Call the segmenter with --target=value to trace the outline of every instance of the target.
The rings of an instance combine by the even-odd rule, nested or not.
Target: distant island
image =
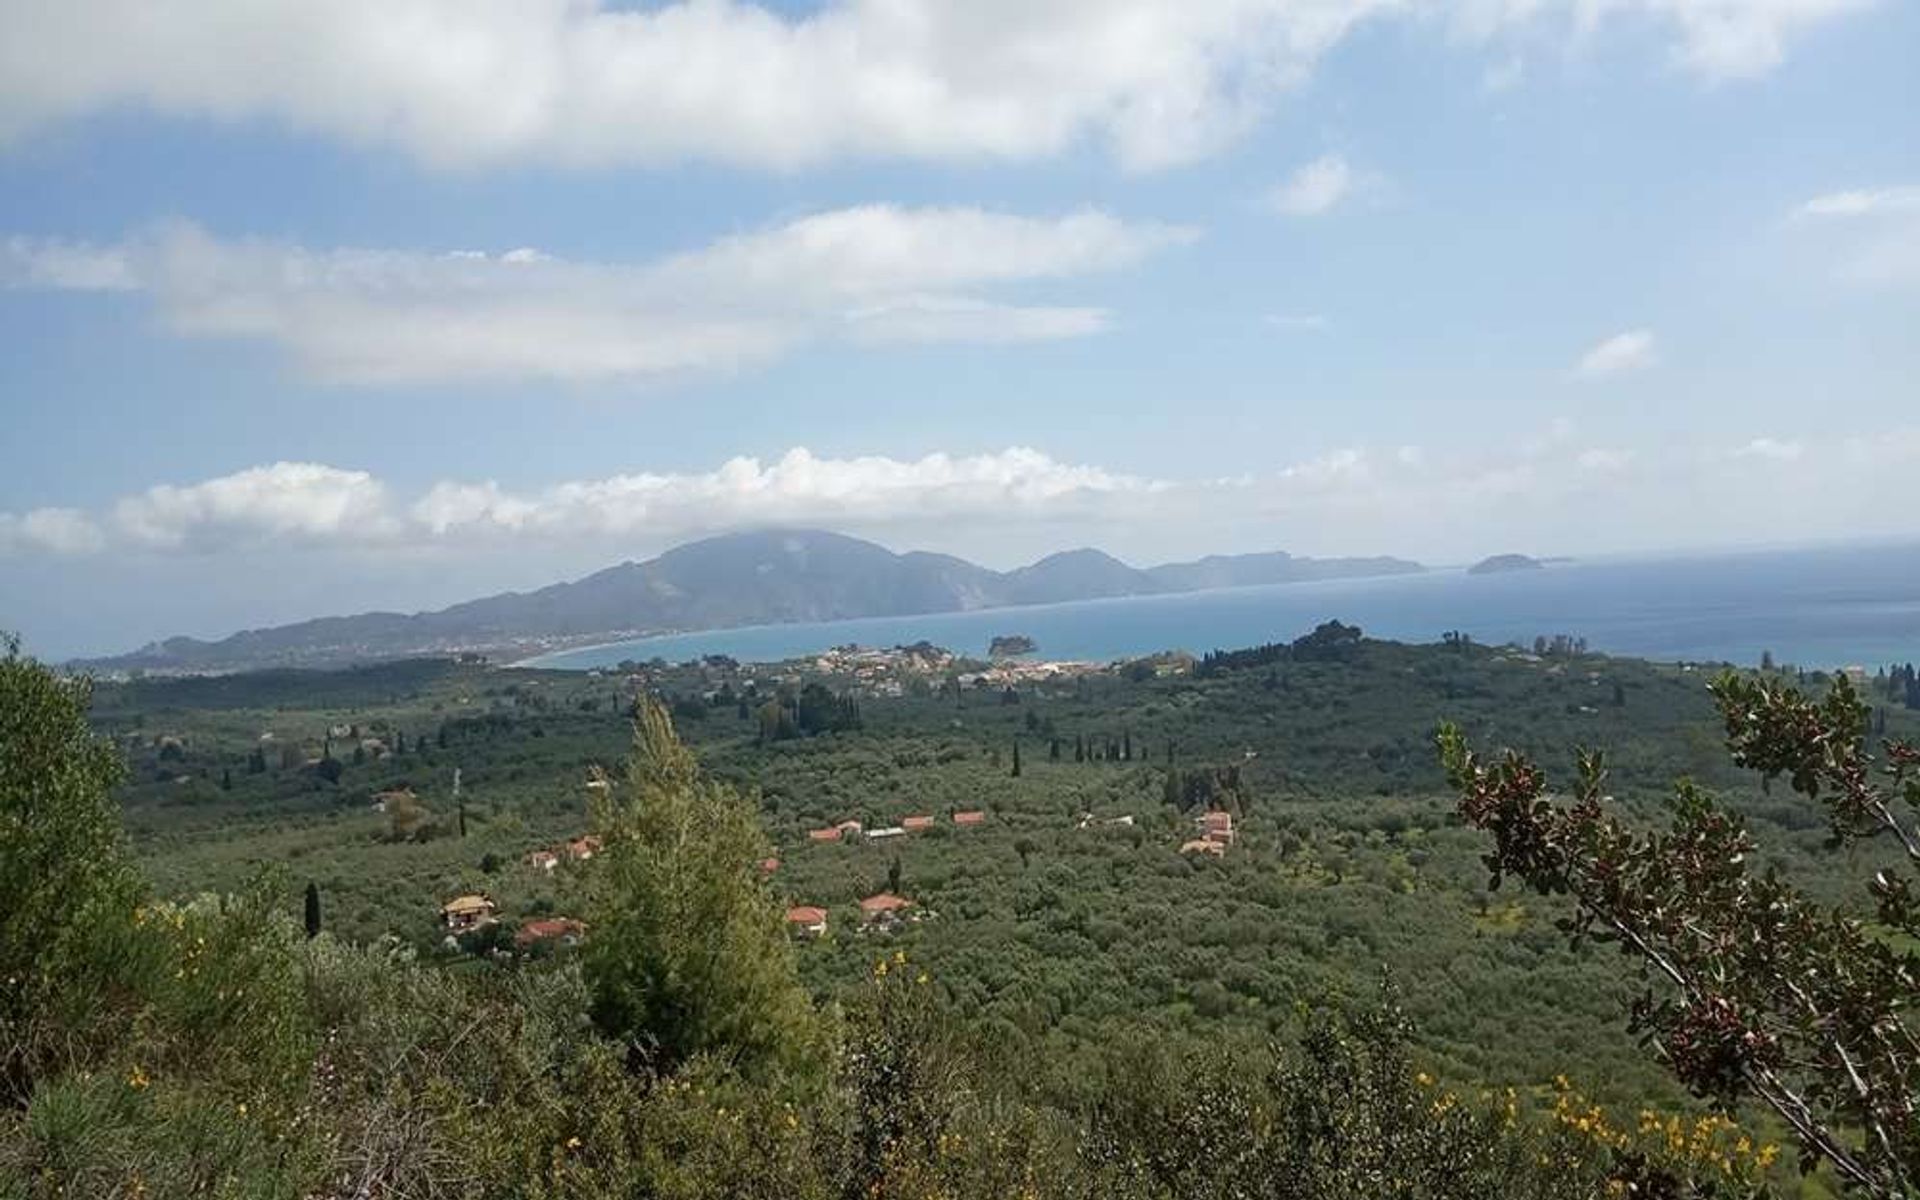
[[[1030,636],[1020,634],[999,635],[992,638],[989,645],[989,657],[995,659],[1015,657],[1033,653],[1037,648],[1037,644]]]
[[[1422,564],[1390,557],[1314,559],[1281,551],[1221,556],[1139,569],[1091,547],[1060,552],[1011,571],[994,571],[951,555],[924,552],[897,553],[874,543],[830,532],[796,529],[728,533],[682,545],[643,563],[627,562],[582,578],[523,593],[505,593],[423,613],[375,612],[247,631],[214,642],[178,636],[121,656],[80,661],[74,665],[99,672],[211,673],[267,667],[340,667],[411,656],[480,653],[506,659],[657,634],[884,616],[909,616],[1090,599],[1422,572]]]
[[[1490,556],[1468,568],[1468,574],[1479,575],[1538,570],[1545,566],[1544,561],[1527,555],[1510,553]]]

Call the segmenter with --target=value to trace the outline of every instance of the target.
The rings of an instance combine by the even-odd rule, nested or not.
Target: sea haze
[[[647,638],[550,654],[531,661],[547,668],[586,669],[657,657],[678,661],[714,653],[749,661],[778,661],[849,643],[884,646],[924,640],[979,655],[996,634],[1021,633],[1034,637],[1043,658],[1110,660],[1177,648],[1196,652],[1292,639],[1328,618],[1360,624],[1370,636],[1420,642],[1458,629],[1483,642],[1502,643],[1561,633],[1584,637],[1595,650],[1658,660],[1754,663],[1767,651],[1783,664],[1828,668],[1920,659],[1920,545],[1820,549],[1649,560],[1562,563],[1539,570],[1480,575],[1457,571],[1239,588],[950,613],[749,627]]]

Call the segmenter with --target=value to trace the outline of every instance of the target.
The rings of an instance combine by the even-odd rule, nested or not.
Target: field
[[[625,714],[640,685],[674,696],[678,727],[708,769],[756,795],[777,867],[768,884],[791,902],[830,909],[830,936],[799,948],[804,978],[828,998],[863,980],[877,954],[906,948],[986,1040],[1031,1056],[1071,1091],[1094,1048],[1118,1036],[1212,1043],[1285,1034],[1315,1005],[1371,993],[1390,972],[1436,1072],[1464,1083],[1534,1087],[1563,1072],[1609,1100],[1678,1102],[1677,1087],[1634,1047],[1618,1014],[1627,976],[1608,952],[1569,949],[1549,899],[1486,888],[1482,837],[1457,825],[1430,742],[1437,721],[1454,719],[1480,744],[1510,745],[1563,764],[1576,744],[1609,749],[1614,792],[1633,812],[1654,816],[1673,777],[1688,773],[1747,815],[1769,854],[1818,891],[1858,872],[1825,849],[1825,823],[1808,803],[1728,766],[1699,668],[1465,645],[1409,646],[1367,641],[1320,660],[1155,675],[1144,668],[1009,689],[926,678],[896,697],[861,696],[857,728],[777,740],[764,738],[757,699],[808,680],[805,669],[699,664],[601,676],[422,660],[334,673],[275,672],[101,686],[93,721],[122,744],[132,769],[123,804],[137,855],[161,892],[176,895],[235,889],[265,866],[292,903],[313,882],[330,930],[360,941],[390,935],[451,959],[437,928],[438,904],[459,892],[482,890],[499,902],[506,925],[568,911],[574,865],[541,871],[524,857],[585,831],[590,770],[617,769],[629,739]],[[888,888],[891,876],[922,918],[891,934],[861,932],[856,900]],[[934,829],[882,841],[811,842],[806,832],[849,818],[880,828],[912,815],[934,816]],[[1223,857],[1179,852],[1208,801],[1235,813],[1238,839]],[[404,788],[419,801],[376,810],[374,796]],[[982,825],[956,828],[951,813],[978,809]],[[1892,732],[1912,731],[1912,713],[1891,711]]]

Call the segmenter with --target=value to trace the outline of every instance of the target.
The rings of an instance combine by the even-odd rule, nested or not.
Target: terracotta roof
[[[523,948],[539,941],[580,936],[585,932],[585,926],[577,920],[562,917],[536,919],[523,924],[515,935],[515,945]]]
[[[759,868],[761,872],[769,874],[777,870],[780,865],[780,860],[776,857],[767,857],[760,861]]]
[[[795,906],[788,909],[785,920],[790,924],[815,925],[827,922],[829,912],[824,908],[813,906]]]
[[[931,828],[935,823],[935,818],[931,816],[909,816],[902,819],[901,826],[908,831],[917,831]]]
[[[976,810],[956,812],[953,816],[954,825],[976,825],[984,822],[986,815],[984,811]]]
[[[897,911],[912,906],[912,901],[890,893],[882,893],[858,901],[864,914],[875,915]]]
[[[1223,811],[1209,811],[1202,816],[1201,823],[1209,829],[1231,829],[1233,824],[1231,813]]]
[[[827,828],[809,831],[808,836],[810,840],[823,842],[838,841],[842,836],[842,832],[837,828]]]
[[[592,835],[587,835],[573,839],[566,843],[566,852],[574,858],[584,858],[598,852],[602,847],[602,842],[599,837]]]

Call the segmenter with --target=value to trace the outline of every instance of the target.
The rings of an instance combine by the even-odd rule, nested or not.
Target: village
[[[985,809],[953,810],[944,817],[925,813],[902,816],[896,823],[871,827],[852,817],[805,831],[805,847],[880,846],[942,828],[960,832],[978,830],[990,822]],[[886,936],[908,925],[938,918],[938,913],[899,893],[897,859],[886,889],[856,899],[851,907],[857,911],[856,933]],[[450,898],[440,908],[439,917],[448,950],[463,949],[462,938],[489,930],[500,921],[499,906],[484,892],[468,892]],[[512,951],[523,954],[576,945],[589,932],[583,922],[566,916],[544,916],[525,921],[513,932]],[[1212,808],[1192,819],[1192,835],[1177,846],[1179,854],[1225,858],[1237,836],[1233,814]],[[587,834],[527,852],[520,861],[526,870],[550,875],[564,865],[588,863],[604,848],[600,838]],[[831,930],[833,908],[816,902],[794,902],[785,907],[784,923],[795,940],[808,941],[826,938]],[[1073,825],[1079,831],[1138,828],[1133,813],[1104,817],[1083,811]],[[777,855],[761,859],[756,868],[763,879],[772,880],[784,865]],[[595,771],[586,786],[600,791],[610,786],[604,774]],[[505,947],[494,945],[493,953],[505,953]]]

